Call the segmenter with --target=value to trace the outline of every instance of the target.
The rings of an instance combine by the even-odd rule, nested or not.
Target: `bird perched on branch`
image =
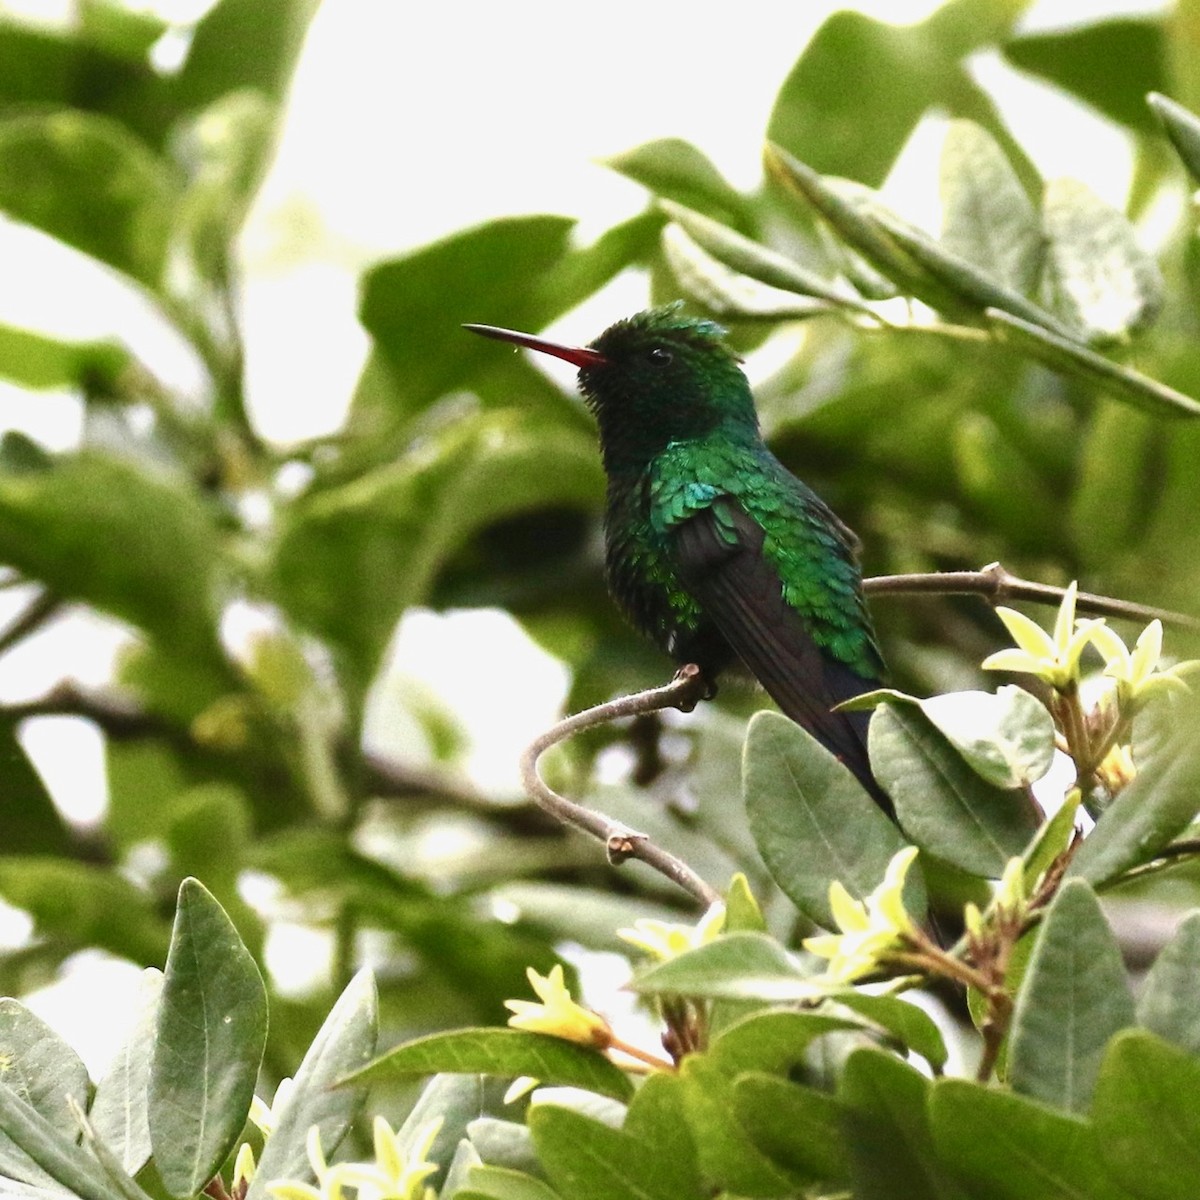
[[[607,486],[605,525],[607,579],[612,594],[636,626],[681,664],[696,663],[711,686],[724,669],[742,663],[783,710],[841,760],[889,815],[893,806],[871,775],[866,748],[867,712],[832,712],[834,705],[878,686],[884,667],[863,597],[855,536],[818,496],[785,468],[763,443],[749,383],[718,324],[686,316],[674,305],[642,312],[612,325],[587,347],[572,347],[492,326],[468,325],[470,331],[562,358],[578,368],[580,390],[597,419]]]

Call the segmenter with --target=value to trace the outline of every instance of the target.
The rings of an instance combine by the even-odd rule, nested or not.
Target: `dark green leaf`
[[[604,165],[642,185],[659,198],[675,202],[746,231],[750,222],[750,212],[746,201],[723,177],[707,157],[692,144],[677,138],[665,138],[647,143],[603,160]]]
[[[663,1163],[671,1149],[653,1145],[565,1108],[540,1103],[530,1110],[528,1120],[540,1158],[552,1185],[565,1197],[586,1197],[590,1200],[689,1200],[688,1194],[677,1191],[678,1173]],[[705,1193],[698,1191],[691,1194],[698,1200]]]
[[[1132,404],[1157,416],[1175,417],[1200,415],[1200,403],[1190,397],[1151,378],[1109,360],[1071,339],[1063,337],[998,309],[988,309],[985,315],[995,336],[1064,375],[1081,379],[1115,398]]]
[[[45,786],[16,737],[15,726],[0,722],[0,826],[4,831],[4,851],[5,855],[47,853],[68,854],[70,846],[70,835]]]
[[[965,1200],[964,1194],[947,1174],[933,1147],[928,1114],[929,1081],[913,1068],[889,1054],[873,1049],[856,1049],[847,1060],[838,1085],[837,1098],[844,1114],[842,1126],[856,1200],[889,1200],[897,1196],[920,1196],[924,1200]]]
[[[1038,278],[1042,254],[1042,237],[1037,214],[1020,180],[994,138],[974,122],[961,120],[949,124],[941,158],[940,186],[943,214],[941,242],[946,248],[1004,286],[1024,295],[1030,294]]]
[[[866,1018],[895,1037],[908,1049],[922,1056],[938,1072],[945,1066],[948,1054],[944,1039],[936,1023],[924,1010],[900,997],[847,989],[833,997],[835,1002]]]
[[[365,968],[351,980],[330,1012],[306,1054],[294,1078],[293,1089],[279,1112],[274,1112],[275,1126],[265,1145],[247,1195],[247,1200],[257,1200],[266,1195],[266,1185],[277,1179],[308,1179],[311,1171],[306,1145],[309,1130],[315,1126],[321,1130],[321,1145],[328,1156],[334,1152],[361,1109],[366,1095],[361,1087],[339,1088],[333,1086],[347,1074],[365,1064],[375,1051],[378,1021],[378,1000],[374,979]]]
[[[144,971],[134,1020],[107,1072],[99,1081],[89,1114],[89,1121],[97,1137],[111,1149],[128,1175],[136,1175],[150,1158],[151,1148],[148,1120],[148,1094],[159,998],[162,988],[162,973],[152,969]]]
[[[846,1148],[842,1138],[842,1110],[832,1095],[767,1074],[747,1073],[736,1079],[733,1089],[734,1112],[744,1132],[758,1149],[799,1183],[845,1180],[848,1176]]]
[[[962,1080],[945,1080],[933,1084],[929,1108],[930,1127],[939,1158],[960,1177],[972,1200],[1121,1200],[1129,1200],[1100,1161],[1098,1140],[1084,1120],[1023,1097]]]
[[[835,926],[827,895],[831,881],[840,880],[855,896],[864,896],[882,881],[889,860],[906,845],[898,830],[869,798],[848,770],[809,734],[779,713],[761,712],[752,719],[747,733],[743,761],[743,790],[751,828],[761,855],[776,882],[801,910],[827,929]],[[909,910],[919,915],[924,900]]]
[[[530,1075],[543,1083],[576,1086],[624,1101],[632,1094],[632,1087],[624,1074],[600,1053],[559,1038],[512,1029],[479,1028],[430,1035],[392,1049],[365,1068],[348,1076],[348,1082],[369,1082],[385,1078],[432,1074],[436,1072],[489,1074],[507,1077]]]
[[[149,1096],[149,1123],[155,1163],[165,1186],[176,1196],[191,1196],[211,1179],[235,1143],[245,1123],[253,1096],[267,1031],[267,995],[258,969],[225,912],[197,880],[189,879],[181,884],[159,1008]]]
[[[811,1044],[821,1036],[862,1027],[854,1019],[817,1012],[772,1010],[750,1015],[728,1027],[714,1040],[708,1058],[730,1077],[749,1071],[786,1075],[803,1063]]]
[[[1145,106],[1146,93],[1165,88],[1163,18],[1119,17],[1074,25],[1068,29],[1027,35],[1005,42],[1001,48],[1006,58],[1015,66],[1055,84],[1088,103],[1113,120],[1142,133],[1153,131],[1153,121]]]
[[[1080,879],[1065,882],[1047,911],[1015,1004],[1009,1047],[1009,1080],[1017,1091],[1074,1112],[1086,1111],[1109,1037],[1135,1021],[1133,1003],[1118,944],[1090,887]]]
[[[120,271],[152,289],[161,287],[174,210],[178,200],[178,181],[146,147],[115,121],[76,110],[49,114],[27,114],[0,121],[0,208],[13,218],[36,227]]]
[[[630,1101],[623,1128],[626,1133],[646,1144],[661,1147],[669,1152],[662,1154],[662,1165],[676,1175],[672,1186],[680,1196],[703,1194],[703,1181],[700,1175],[697,1150],[691,1130],[687,1123],[684,1104],[685,1083],[675,1074],[656,1072],[647,1077]]]
[[[1200,118],[1168,97],[1156,93],[1148,96],[1148,102],[1160,120],[1177,153],[1194,179],[1200,183]]]
[[[1137,1024],[1192,1054],[1200,1054],[1200,1007],[1196,1002],[1197,991],[1200,986],[1200,912],[1193,912],[1180,923],[1171,939],[1159,953],[1145,979],[1137,1003]]]
[[[1200,1092],[1200,1063],[1193,1056],[1146,1033],[1129,1030],[1115,1038],[1108,1049],[1097,1082],[1093,1112],[1097,1144],[1105,1164],[1131,1195],[1147,1200],[1192,1200],[1196,1192],[1196,1181],[1200,1176],[1200,1110],[1194,1100]]]
[[[1037,827],[1037,819],[1022,790],[998,788],[973,770],[922,710],[912,705],[885,702],[873,714],[869,731],[869,749],[875,775],[894,800],[898,818],[908,835],[923,849],[973,874],[998,879],[1010,857],[1021,854]]]
[[[1044,289],[1065,321],[1089,343],[1123,343],[1153,323],[1164,302],[1164,282],[1156,261],[1140,246],[1129,220],[1098,198],[1086,185],[1068,178],[1048,182],[1043,199],[1043,222],[1046,238]],[[989,302],[989,307],[997,307],[1045,325],[1028,314],[1004,304]]]
[[[1158,852],[1187,827],[1200,809],[1200,758],[1186,724],[1181,726],[1181,735],[1161,745],[1139,768],[1136,778],[1124,788],[1100,818],[1071,861],[1067,872],[1099,887],[1114,880],[1131,868],[1152,860]]]

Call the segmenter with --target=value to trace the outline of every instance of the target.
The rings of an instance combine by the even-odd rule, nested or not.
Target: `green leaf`
[[[1200,1172],[1200,1112],[1194,1100],[1200,1092],[1200,1063],[1193,1056],[1146,1033],[1131,1030],[1118,1035],[1109,1046],[1097,1082],[1093,1112],[1097,1144],[1104,1163],[1131,1195],[1148,1200],[1192,1200]]]
[[[16,736],[15,725],[0,721],[0,762],[3,766],[0,775],[0,828],[4,828],[4,851],[5,855],[46,853],[66,855],[70,853],[71,837],[40,776],[29,760]]]
[[[650,142],[602,160],[602,164],[643,186],[659,198],[674,202],[746,231],[751,223],[750,207],[741,194],[728,183],[708,158],[692,144],[677,138],[664,138]]]
[[[766,932],[766,923],[764,915],[744,873],[739,871],[734,875],[726,892],[724,901],[726,910],[723,932],[727,933],[740,932]]]
[[[1034,695],[1015,685],[1003,685],[994,693],[978,691],[951,692],[916,701],[917,706],[982,778],[1003,790],[1024,787],[1041,779],[1051,765],[1054,752],[1054,724],[1048,710]]]
[[[1151,18],[1119,17],[1073,25],[1068,29],[1027,35],[1007,41],[1000,48],[1011,64],[1070,92],[1116,122],[1141,133],[1153,132],[1153,122],[1145,107],[1145,93],[1165,88],[1165,43],[1160,15]]]
[[[0,324],[0,375],[26,388],[35,389],[79,388],[106,394],[111,392],[118,378],[132,363],[132,356],[125,347],[114,341],[65,341],[14,326]]]
[[[842,1135],[842,1110],[837,1101],[829,1094],[770,1075],[751,1072],[737,1077],[733,1087],[734,1113],[747,1137],[777,1167],[781,1168],[797,1183],[840,1182],[848,1178],[846,1147]]]
[[[114,268],[155,291],[161,286],[175,207],[179,196],[178,181],[157,157],[116,121],[86,112],[66,111],[57,113],[14,116],[0,122],[0,209],[15,219],[34,226]]]
[[[884,702],[872,716],[868,738],[869,752],[877,778],[895,802],[897,817],[909,837],[923,849],[971,873],[998,879],[1010,857],[1020,854],[1037,828],[1037,819],[1022,790],[999,788],[974,771],[923,711],[912,705]]]
[[[894,1036],[908,1049],[924,1057],[935,1071],[940,1071],[947,1063],[948,1053],[942,1033],[931,1017],[921,1008],[897,996],[847,989],[831,998],[834,1002],[857,1013]]]
[[[3,998],[0,1002],[0,1083],[53,1125],[68,1131],[75,1125],[71,1102],[81,1107],[86,1104],[90,1087],[87,1069],[76,1053],[52,1029],[15,999]],[[39,1184],[49,1178],[28,1160],[5,1132],[0,1131],[0,1170],[32,1184]]]
[[[525,1124],[483,1116],[470,1122],[467,1128],[467,1134],[479,1160],[485,1163],[535,1174],[540,1172],[530,1133]]]
[[[940,191],[943,211],[942,244],[950,251],[1004,286],[1024,295],[1030,295],[1039,275],[1042,253],[1042,234],[1034,206],[1003,151],[990,134],[972,121],[958,120],[950,123],[943,148],[940,171]]]
[[[106,868],[47,856],[0,858],[0,893],[9,903],[28,912],[34,920],[37,935],[65,943],[73,949],[87,947],[103,949],[136,962],[161,961],[167,949],[167,929],[156,912],[150,897],[123,877]]]
[[[697,998],[778,1001],[812,998],[820,990],[776,940],[763,933],[737,932],[724,935],[712,942],[640,971],[629,986],[645,995],[683,995]]]
[[[694,1137],[686,1119],[684,1096],[688,1085],[675,1074],[656,1072],[647,1077],[630,1101],[623,1126],[624,1132],[646,1144],[665,1148],[670,1151],[662,1155],[662,1166],[675,1174],[673,1185],[677,1194],[683,1196],[703,1194],[704,1189]]]
[[[294,1078],[292,1091],[279,1111],[274,1112],[275,1126],[263,1149],[245,1200],[259,1200],[266,1195],[266,1185],[277,1179],[310,1179],[312,1172],[305,1145],[310,1128],[319,1127],[325,1155],[332,1155],[361,1110],[366,1092],[359,1087],[341,1088],[334,1086],[346,1075],[366,1063],[375,1052],[378,1022],[378,998],[372,972],[363,969],[350,981],[331,1010],[309,1048]]]
[[[861,311],[869,311],[851,291],[824,278],[791,259],[751,240],[702,214],[669,201],[661,201],[660,206],[701,248],[718,261],[734,271],[777,289],[826,300],[838,306]]]
[[[491,1074],[506,1077],[529,1075],[546,1084],[577,1086],[625,1102],[633,1092],[626,1075],[597,1051],[552,1036],[506,1028],[478,1028],[429,1035],[401,1045],[389,1051],[368,1066],[348,1076],[346,1082],[359,1083],[439,1072]]]
[[[702,1176],[716,1185],[739,1196],[750,1197],[790,1196],[794,1192],[789,1176],[758,1148],[739,1123],[731,1118],[734,1108],[734,1079],[711,1055],[690,1055],[683,1060],[679,1072],[684,1084],[682,1095],[688,1123],[694,1138]]]
[[[1181,105],[1161,94],[1151,93],[1146,99],[1159,119],[1177,153],[1195,181],[1200,182],[1200,118]]]
[[[1024,1097],[963,1080],[943,1080],[932,1084],[929,1108],[930,1126],[938,1156],[961,1179],[973,1200],[1128,1200],[1127,1194],[1116,1185],[1100,1160],[1098,1141],[1089,1125],[1082,1120]]]
[[[75,1143],[72,1136],[43,1116],[8,1087],[0,1083],[0,1126],[11,1140],[42,1168],[44,1172],[80,1200],[126,1200],[124,1193],[109,1179],[105,1171],[92,1156]]]
[[[1078,378],[1115,398],[1134,405],[1160,417],[1200,416],[1200,402],[1149,377],[1113,362],[1071,339],[1063,337],[998,309],[988,309],[985,315],[994,336],[1066,376]]]
[[[837,1099],[844,1114],[843,1129],[856,1200],[886,1200],[903,1195],[932,1200],[964,1200],[964,1194],[947,1174],[945,1164],[940,1162],[933,1146],[928,1111],[929,1081],[911,1066],[882,1051],[866,1047],[850,1053],[838,1084]]]
[[[235,1144],[247,1118],[268,1029],[266,992],[258,969],[225,912],[198,880],[186,879],[180,887],[157,1022],[156,1041],[149,1093],[149,1123],[155,1163],[164,1184],[174,1196],[191,1196],[210,1180]]]
[[[1154,859],[1157,853],[1188,826],[1200,809],[1200,760],[1186,722],[1180,725],[1180,735],[1160,745],[1140,766],[1136,777],[1104,812],[1071,861],[1066,873],[1086,880],[1098,887],[1113,881],[1129,869]]]
[[[779,713],[757,713],[748,727],[743,758],[743,789],[750,826],[761,855],[777,884],[802,911],[827,929],[836,927],[828,899],[829,883],[838,879],[855,895],[864,896],[882,881],[889,860],[906,845],[898,829],[872,802],[845,766],[805,731]],[[923,898],[909,909],[917,916],[923,909]]]
[[[1054,814],[1041,828],[1024,855],[1025,861],[1024,878],[1027,891],[1031,894],[1044,873],[1068,847],[1074,836],[1075,820],[1083,794],[1077,790],[1072,790]]]
[[[527,1119],[543,1166],[552,1185],[565,1197],[586,1197],[590,1200],[689,1200],[688,1194],[677,1191],[678,1173],[664,1163],[671,1149],[653,1145],[565,1108],[548,1104],[532,1106]],[[697,1191],[690,1194],[699,1200],[706,1193]]]
[[[815,1012],[771,1010],[750,1015],[729,1026],[714,1040],[708,1059],[731,1077],[749,1071],[786,1075],[803,1064],[810,1046],[815,1040],[828,1034],[861,1028],[858,1022],[850,1018]]]
[[[429,437],[420,450],[344,485],[297,500],[282,532],[272,571],[277,594],[295,616],[345,650],[363,680],[370,677],[403,609],[427,599],[440,567],[473,533],[498,520],[549,505],[595,506],[602,491],[602,471],[592,438],[580,429],[533,427],[518,410],[474,414]],[[554,462],[555,471],[545,471],[545,463]]]
[[[468,1186],[453,1193],[454,1200],[559,1200],[559,1194],[543,1181],[519,1172],[489,1165],[473,1166],[468,1173]]]
[[[1047,910],[1014,1009],[1009,1046],[1009,1078],[1014,1090],[1074,1112],[1086,1110],[1109,1037],[1134,1022],[1134,1005],[1117,942],[1090,887],[1080,879],[1065,882]]]
[[[128,8],[118,0],[82,0],[78,14],[80,34],[89,42],[117,56],[141,64],[153,45],[169,27],[169,23],[156,13]]]
[[[125,1172],[136,1176],[149,1158],[152,1150],[148,1122],[148,1095],[158,1006],[163,980],[161,972],[149,968],[143,973],[134,1020],[107,1072],[98,1083],[89,1115],[89,1121],[97,1137],[113,1151]]]
[[[1164,282],[1156,261],[1139,246],[1133,227],[1123,215],[1099,199],[1086,185],[1072,179],[1059,179],[1048,182],[1043,199],[1043,222],[1046,238],[1044,287],[1069,325],[1080,330],[1085,341],[1095,344],[1123,343],[1152,324],[1164,303]],[[1028,319],[1028,315],[1001,303],[996,306]]]
[[[1200,1008],[1196,1003],[1197,988],[1200,984],[1200,912],[1193,912],[1181,921],[1170,941],[1162,948],[1146,976],[1137,1003],[1137,1024],[1173,1044],[1193,1054],[1200,1054]]]
[[[425,1086],[396,1134],[397,1143],[405,1154],[411,1156],[418,1139],[425,1136],[431,1122],[440,1118],[442,1123],[428,1151],[428,1160],[440,1164],[439,1170],[429,1177],[428,1182],[435,1190],[441,1187],[460,1142],[467,1137],[467,1130],[485,1106],[485,1082],[478,1074],[436,1074]]]

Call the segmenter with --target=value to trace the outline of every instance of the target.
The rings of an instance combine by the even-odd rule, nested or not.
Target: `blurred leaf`
[[[998,309],[991,308],[984,314],[994,334],[1000,339],[1068,377],[1077,377],[1117,399],[1133,404],[1157,416],[1175,417],[1200,415],[1199,402],[1147,376],[1113,362],[1071,339],[1065,338]]]
[[[120,0],[82,0],[78,10],[80,34],[90,43],[114,55],[136,63],[142,62],[153,45],[169,27],[168,22],[154,12],[133,9]]]
[[[837,1090],[837,1099],[844,1114],[842,1125],[856,1200],[887,1200],[900,1195],[920,1196],[926,1200],[966,1200],[963,1192],[952,1179],[933,1147],[928,1110],[930,1082],[912,1067],[889,1054],[870,1048],[855,1049],[847,1060]]]
[[[1149,104],[1160,121],[1179,156],[1195,181],[1200,182],[1200,118],[1168,97],[1157,93],[1153,93],[1147,97]]]
[[[126,274],[154,291],[161,286],[179,185],[173,174],[133,136],[109,118],[73,111],[46,114],[29,114],[0,120],[0,208],[12,218],[34,226]]]
[[[1002,53],[1015,66],[1068,91],[1114,121],[1141,133],[1153,132],[1153,120],[1144,103],[1147,92],[1165,90],[1163,18],[1119,17],[1073,25],[1070,29],[1021,36],[1001,44]]]
[[[633,990],[650,995],[675,994],[716,999],[779,1001],[811,998],[820,988],[805,974],[777,941],[763,933],[733,932],[638,973],[630,985]]]
[[[1137,1024],[1194,1055],[1200,1054],[1200,1011],[1195,1002],[1197,984],[1200,979],[1200,912],[1192,912],[1180,923],[1170,941],[1162,948],[1146,976],[1137,1001]]]
[[[115,1153],[127,1174],[136,1175],[149,1159],[151,1152],[148,1111],[148,1097],[158,1005],[163,979],[161,972],[150,968],[143,973],[133,1020],[105,1075],[99,1081],[88,1116],[97,1137]]]
[[[559,1194],[543,1181],[515,1171],[488,1165],[474,1166],[468,1173],[466,1187],[453,1193],[454,1200],[559,1200]]]
[[[972,121],[951,121],[943,147],[940,172],[940,190],[943,213],[942,244],[950,251],[1002,285],[1024,295],[1030,294],[1038,278],[1042,254],[1042,235],[1034,206],[1003,152],[991,135]]]
[[[827,929],[836,927],[828,899],[829,883],[838,879],[859,898],[867,894],[882,880],[889,860],[906,845],[899,831],[869,798],[850,772],[809,734],[780,714],[765,711],[754,716],[747,731],[743,762],[745,802],[755,840],[776,882],[801,910]],[[923,909],[923,899],[909,909],[917,913]]]
[[[624,1101],[633,1093],[627,1077],[600,1053],[559,1038],[514,1029],[480,1028],[433,1034],[391,1049],[369,1066],[347,1076],[350,1082],[370,1082],[386,1078],[433,1074],[437,1072],[489,1074],[510,1077],[529,1075],[544,1083],[577,1086]]]
[[[869,750],[875,774],[896,805],[897,817],[908,836],[924,850],[971,873],[990,878],[999,878],[1009,858],[1022,853],[1037,827],[1037,816],[1021,789],[996,787],[973,769],[920,707],[886,701],[873,713],[869,731]]]
[[[245,1123],[253,1096],[267,1031],[267,995],[257,967],[221,906],[199,882],[190,878],[181,884],[159,1008],[149,1095],[149,1126],[156,1167],[165,1185],[174,1196],[191,1196],[210,1180],[233,1147]]]
[[[475,414],[428,440],[420,449],[345,486],[296,502],[282,533],[272,571],[280,602],[310,627],[345,650],[361,679],[369,679],[402,611],[426,598],[440,566],[472,533],[492,521],[542,505],[564,503],[591,505],[602,488],[599,458],[591,439],[576,430],[528,427],[517,411]],[[556,464],[553,472],[544,470],[547,461]]]
[[[528,1120],[541,1161],[552,1184],[564,1197],[586,1197],[591,1200],[699,1200],[706,1194],[700,1190],[689,1193],[679,1192],[679,1173],[664,1163],[670,1149],[650,1144],[567,1109],[548,1104],[538,1104],[529,1111]]]
[[[1123,215],[1099,199],[1086,185],[1069,178],[1048,181],[1043,200],[1043,222],[1046,238],[1044,290],[1053,300],[1056,309],[1090,343],[1122,343],[1154,322],[1164,302],[1164,282],[1156,261],[1139,246],[1133,227]],[[1001,308],[1030,320],[1029,315],[1007,305],[989,302],[989,306]]]
[[[1200,809],[1200,759],[1190,738],[1183,736],[1185,726],[1181,725],[1179,736],[1163,744],[1139,766],[1137,775],[1105,810],[1072,859],[1066,874],[1086,880],[1097,887],[1109,883],[1131,868],[1150,861],[1194,819]]]
[[[1200,1064],[1193,1056],[1145,1032],[1130,1030],[1115,1037],[1107,1052],[1097,1082],[1093,1115],[1097,1144],[1105,1165],[1130,1194],[1143,1200],[1192,1200],[1200,1167],[1200,1114],[1192,1100],[1200,1091]]]
[[[0,826],[4,831],[3,853],[7,855],[48,854],[68,854],[71,847],[71,834],[56,808],[42,780],[16,737],[16,728],[8,722],[0,722]]]
[[[1128,1200],[1127,1194],[1115,1184],[1100,1160],[1098,1141],[1089,1125],[1080,1119],[1024,1097],[963,1080],[944,1080],[933,1083],[929,1111],[933,1140],[941,1161],[951,1164],[974,1200],[1079,1200]]]
[[[1074,1112],[1086,1111],[1109,1037],[1134,1022],[1133,1003],[1119,948],[1090,887],[1080,879],[1066,882],[1048,908],[1015,1004],[1009,1046],[1009,1077],[1014,1090]]]
[[[0,857],[0,894],[11,904],[28,912],[34,920],[35,932],[41,937],[64,941],[72,948],[95,947],[139,963],[163,961],[167,946],[167,930],[148,895],[116,873],[98,866],[49,857]]]
[[[119,376],[130,366],[132,360],[128,350],[115,341],[65,341],[13,326],[0,324],[0,375],[21,386],[32,389],[50,389],[73,388],[110,393]]]
[[[841,1135],[842,1110],[836,1099],[829,1094],[770,1075],[752,1072],[739,1076],[733,1086],[734,1112],[745,1133],[758,1149],[799,1183],[845,1181],[848,1176],[846,1146]]]
[[[186,61],[173,81],[172,98],[181,110],[190,111],[203,108],[223,96],[244,88],[256,88],[278,102],[284,97],[309,24],[321,0],[217,0],[195,27]]]
[[[312,1174],[305,1144],[311,1127],[320,1128],[321,1143],[326,1155],[332,1155],[362,1108],[366,1093],[359,1087],[335,1087],[344,1076],[366,1063],[375,1052],[378,1021],[378,997],[371,971],[364,969],[351,980],[327,1017],[294,1077],[294,1087],[280,1111],[273,1112],[275,1126],[264,1146],[254,1177],[246,1194],[246,1200],[261,1200],[269,1183],[281,1179],[309,1179]]]
[[[747,232],[753,223],[750,206],[742,195],[727,182],[708,158],[692,144],[677,138],[663,138],[601,160],[602,164],[643,186],[658,198],[674,202]]]
[[[467,1129],[471,1144],[480,1160],[489,1165],[500,1166],[534,1175],[541,1174],[528,1127],[521,1123],[482,1116],[470,1122]]]

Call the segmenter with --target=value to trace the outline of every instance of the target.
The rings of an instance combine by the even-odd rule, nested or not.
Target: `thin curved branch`
[[[15,645],[37,631],[59,612],[64,602],[48,588],[42,588],[31,601],[0,633],[0,654],[4,654]]]
[[[520,763],[522,783],[526,791],[542,809],[563,823],[576,827],[604,843],[610,863],[617,865],[631,858],[642,861],[677,884],[706,906],[719,900],[721,896],[686,864],[639,833],[603,814],[567,799],[551,789],[541,778],[537,765],[541,755],[553,746],[584,730],[619,719],[672,708],[689,712],[707,694],[708,686],[699,668],[692,663],[681,668],[670,683],[598,705],[563,719],[537,738],[523,753]]]
[[[1014,599],[1057,605],[1061,603],[1065,589],[1024,579],[1010,573],[997,561],[977,571],[940,572],[869,577],[863,581],[864,591],[871,595],[956,594],[980,595],[991,605]],[[1080,591],[1075,601],[1078,610],[1096,615],[1147,622],[1156,619],[1173,626],[1200,632],[1200,619],[1188,614]]]

